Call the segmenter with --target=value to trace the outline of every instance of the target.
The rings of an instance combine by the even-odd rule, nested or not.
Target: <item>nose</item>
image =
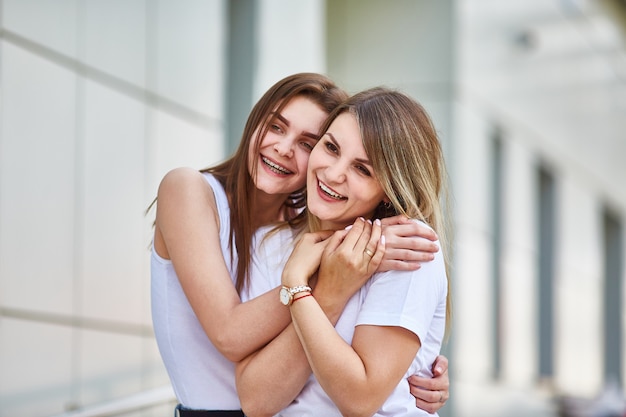
[[[325,168],[325,179],[330,183],[343,183],[346,179],[346,166],[342,163],[336,160],[336,163],[330,164]]]
[[[282,138],[284,139],[280,140],[274,144],[274,150],[280,155],[284,157],[292,157],[294,153],[293,146],[293,142],[291,139],[287,138]]]

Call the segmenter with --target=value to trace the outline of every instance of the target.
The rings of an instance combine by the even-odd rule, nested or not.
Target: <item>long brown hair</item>
[[[348,97],[347,93],[326,76],[315,73],[299,73],[287,77],[274,84],[261,98],[253,108],[247,120],[239,146],[231,157],[219,165],[201,170],[201,172],[213,174],[224,187],[229,200],[230,210],[230,241],[229,248],[232,254],[237,253],[236,288],[239,293],[248,279],[248,269],[251,257],[251,243],[254,232],[252,219],[255,206],[253,190],[255,186],[252,179],[256,174],[256,166],[248,167],[248,155],[251,141],[256,141],[254,150],[258,155],[262,137],[267,133],[272,119],[272,113],[279,114],[282,110],[294,97],[303,96],[315,103],[328,114]],[[306,219],[302,209],[306,202],[304,187],[290,195],[283,206],[283,216],[289,224],[295,227],[303,223]]]

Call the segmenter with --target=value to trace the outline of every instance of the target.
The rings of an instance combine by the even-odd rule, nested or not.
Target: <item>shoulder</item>
[[[160,183],[157,195],[157,215],[159,207],[175,205],[179,210],[184,207],[205,207],[215,208],[215,200],[213,190],[211,186],[203,174],[199,171],[192,168],[184,167],[172,169],[164,176]]]
[[[188,167],[178,167],[180,168],[175,168],[166,173],[161,181],[159,189],[167,188],[166,189],[175,187],[201,185],[208,185],[208,183],[201,172],[195,169]]]
[[[161,181],[158,190],[158,201],[161,201],[165,198],[173,197],[180,198],[189,195],[197,198],[203,194],[212,195],[212,187],[201,172],[192,168],[184,167],[173,169],[166,174]]]

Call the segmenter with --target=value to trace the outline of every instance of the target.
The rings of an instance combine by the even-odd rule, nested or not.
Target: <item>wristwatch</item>
[[[283,305],[288,306],[292,305],[294,295],[301,292],[311,292],[312,288],[306,285],[300,285],[302,286],[290,287],[283,286],[280,290],[280,301]]]

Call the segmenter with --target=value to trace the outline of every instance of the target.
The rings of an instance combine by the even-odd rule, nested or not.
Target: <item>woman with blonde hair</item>
[[[287,326],[291,319],[288,312],[276,305],[279,288],[272,289],[250,301],[248,287],[254,284],[249,276],[254,236],[263,225],[281,223],[295,226],[303,222],[304,189],[309,154],[319,139],[320,127],[328,115],[347,95],[328,78],[320,74],[300,73],[282,79],[269,89],[254,107],[246,124],[239,147],[233,156],[217,166],[200,171],[189,168],[177,168],[166,174],[159,187],[151,262],[151,289],[153,325],[159,349],[180,406],[178,414],[193,416],[199,410],[210,415],[242,416],[235,386],[234,363],[269,342]],[[426,228],[419,228],[399,218],[388,224],[386,231],[398,251],[383,261],[383,269],[413,269],[430,247],[426,239],[404,237],[431,234]],[[447,374],[431,381],[447,388]]]
[[[237,385],[244,412],[250,417],[271,415],[288,416],[329,416],[340,415],[421,416],[429,413],[416,407],[414,399],[406,390],[406,378],[413,374],[432,376],[431,369],[442,345],[450,307],[445,258],[446,224],[442,201],[446,202],[444,163],[441,148],[433,124],[422,106],[406,95],[390,89],[374,88],[355,95],[332,112],[324,127],[324,134],[310,155],[307,178],[307,199],[308,225],[280,274],[276,273],[271,279],[282,282],[284,296],[281,301],[291,313],[292,323],[269,344],[237,365]],[[380,219],[403,214],[431,228],[438,234],[442,250],[419,270],[377,272],[387,248]],[[284,253],[285,237],[278,233],[260,247],[259,262],[282,258],[278,246]],[[441,402],[448,392],[439,392]],[[268,277],[273,267],[263,272]]]

